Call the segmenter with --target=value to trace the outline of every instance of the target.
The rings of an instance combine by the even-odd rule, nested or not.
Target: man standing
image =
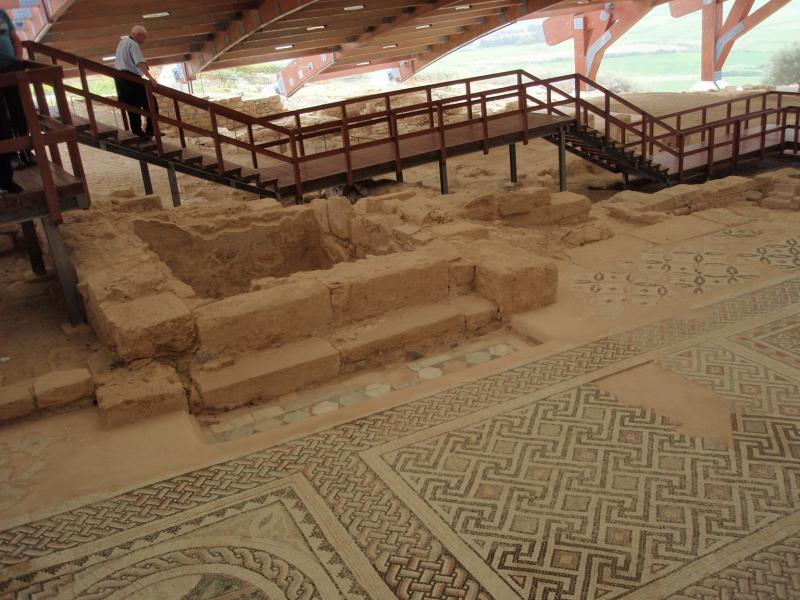
[[[133,26],[130,35],[123,38],[117,46],[115,68],[140,77],[145,76],[156,86],[157,82],[149,70],[142,53],[141,47],[147,36],[147,30],[141,26]],[[115,80],[119,102],[149,111],[146,88],[144,84],[126,78],[118,77]],[[153,138],[153,115],[148,119],[146,131],[142,131],[142,119],[140,114],[135,112],[128,112],[131,130],[134,134],[147,138]]]

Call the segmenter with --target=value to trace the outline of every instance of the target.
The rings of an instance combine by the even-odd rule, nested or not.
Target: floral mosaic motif
[[[781,269],[794,271],[800,269],[800,239],[791,238],[781,242],[770,243],[755,247],[753,251],[740,254],[739,257],[746,260],[757,262]]]
[[[708,250],[687,250],[667,252],[657,250],[643,252],[639,263],[627,263],[632,269],[627,272],[598,272],[581,274],[573,283],[573,289],[585,293],[590,304],[605,305],[620,309],[626,304],[644,306],[653,305],[673,296],[678,292],[704,293],[716,287],[743,283],[757,278],[759,274],[741,266],[740,261],[732,261],[726,253]]]

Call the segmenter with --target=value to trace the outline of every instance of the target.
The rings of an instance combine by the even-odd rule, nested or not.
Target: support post
[[[623,189],[625,190],[629,189],[629,175],[627,172],[623,172],[622,175],[623,185]]]
[[[23,234],[25,245],[33,272],[37,275],[46,275],[46,269],[43,258],[43,255],[33,221],[25,221],[20,224]]]
[[[446,160],[440,160],[439,164],[440,184],[441,194],[445,195],[449,193],[448,175],[447,170]]]
[[[567,190],[566,156],[566,130],[562,127],[559,131],[559,187],[562,192]]]
[[[147,195],[153,195],[153,190],[151,178],[147,162],[143,161],[139,161],[140,163],[140,168],[142,176],[145,193]]]
[[[50,248],[50,252],[68,309],[70,322],[75,325],[85,322],[86,318],[84,307],[77,285],[77,275],[68,257],[67,249],[57,225],[53,221],[50,215],[41,218],[42,223]]]
[[[179,189],[174,165],[171,162],[167,169],[170,188],[172,198],[173,206],[177,208],[177,207],[181,206],[180,193]]]
[[[510,174],[511,181],[514,183],[518,183],[517,162],[516,145],[513,143],[509,145]]]

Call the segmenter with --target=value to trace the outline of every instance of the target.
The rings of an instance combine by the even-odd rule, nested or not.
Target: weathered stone
[[[99,414],[104,425],[108,427],[117,426],[172,411],[187,410],[187,397],[181,381],[173,368],[152,362],[143,368],[136,370],[121,369],[105,375],[96,392]]]
[[[371,254],[381,255],[393,252],[396,248],[392,230],[400,221],[400,217],[396,215],[373,214],[375,215],[358,216],[351,221],[351,241],[358,249],[361,257]]]
[[[434,237],[447,240],[456,238],[469,240],[484,239],[489,238],[489,230],[485,227],[477,224],[461,221],[457,221],[433,227],[427,231]]]
[[[32,382],[24,382],[0,387],[0,422],[24,416],[34,411],[34,402],[32,394]]]
[[[551,190],[544,187],[536,188],[525,188],[518,190],[499,198],[497,204],[497,213],[502,217],[513,215],[529,213],[534,209],[550,204],[551,200]]]
[[[552,194],[550,205],[533,209],[527,216],[526,222],[535,225],[545,225],[558,223],[566,221],[577,221],[586,219],[592,207],[591,201],[585,196],[571,192],[559,192]]]
[[[185,303],[174,294],[166,292],[156,295],[143,297],[127,302],[115,303],[111,302],[102,304],[99,308],[103,316],[106,329],[102,335],[114,345],[117,356],[124,361],[183,353],[193,346],[195,338],[195,329],[191,313]]]
[[[133,189],[129,188],[117,188],[119,189],[112,190],[109,195],[115,198],[132,198],[136,197],[136,193]]]
[[[162,201],[160,195],[149,195],[145,196],[130,198],[112,198],[112,207],[115,211],[129,213],[163,210]]]
[[[792,198],[779,197],[777,196],[771,195],[762,199],[760,205],[762,208],[773,209],[779,209],[788,210],[792,208]]]
[[[473,295],[465,295],[451,299],[450,304],[464,316],[467,330],[474,331],[482,328],[499,319],[499,315],[498,308],[491,302],[481,297]]]
[[[283,342],[310,334],[330,323],[332,318],[331,295],[327,287],[313,278],[293,277],[281,285],[228,298],[199,307],[195,312],[201,346],[206,350],[219,353],[234,350],[259,350]]]
[[[350,239],[351,233],[351,221],[355,216],[355,212],[353,207],[348,199],[340,196],[327,199],[327,211],[330,230],[335,236],[341,239]]]
[[[443,304],[433,304],[398,311],[366,323],[339,330],[333,343],[341,351],[342,369],[346,371],[365,366],[383,364],[392,360],[402,358],[406,352],[413,351],[424,353],[430,348],[458,340],[465,331],[465,317],[456,307]]]
[[[472,258],[476,265],[476,289],[480,294],[493,301],[499,308],[504,318],[509,318],[512,314],[546,306],[555,302],[556,296],[558,273],[555,263],[542,259],[531,253],[503,244],[494,244],[481,249],[481,254]]]
[[[202,398],[204,408],[230,408],[256,401],[274,398],[335,377],[339,372],[339,352],[323,339],[311,338],[264,351],[240,357],[235,363],[211,372],[204,370],[193,369],[192,376]]]
[[[634,223],[638,223],[648,225],[658,223],[668,218],[668,214],[652,211],[642,211],[629,208],[627,205],[610,205],[606,207],[608,214],[613,218]]]
[[[330,233],[330,228],[328,214],[328,201],[322,198],[318,198],[312,201],[311,206],[314,210],[314,214],[319,225],[321,232],[324,234]]]
[[[475,267],[474,263],[464,260],[457,260],[449,264],[449,289],[451,295],[457,295],[469,293],[474,289],[475,271]]]
[[[353,263],[343,263],[319,275],[320,279],[329,289],[334,322],[340,325],[374,317],[394,309],[441,300],[448,296],[448,267],[445,261],[423,252],[411,252],[389,256],[372,257]]]
[[[70,403],[93,396],[94,392],[94,382],[91,374],[88,369],[80,368],[68,370],[55,371],[39,377],[34,382],[34,394],[37,407],[42,409]]]
[[[14,241],[13,237],[8,235],[0,234],[0,254],[11,252],[15,249]]]

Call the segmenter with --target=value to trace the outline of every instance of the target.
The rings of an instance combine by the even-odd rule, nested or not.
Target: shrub
[[[800,83],[800,42],[797,42],[780,50],[773,55],[768,69],[766,75],[766,83],[774,85],[782,85]]]

